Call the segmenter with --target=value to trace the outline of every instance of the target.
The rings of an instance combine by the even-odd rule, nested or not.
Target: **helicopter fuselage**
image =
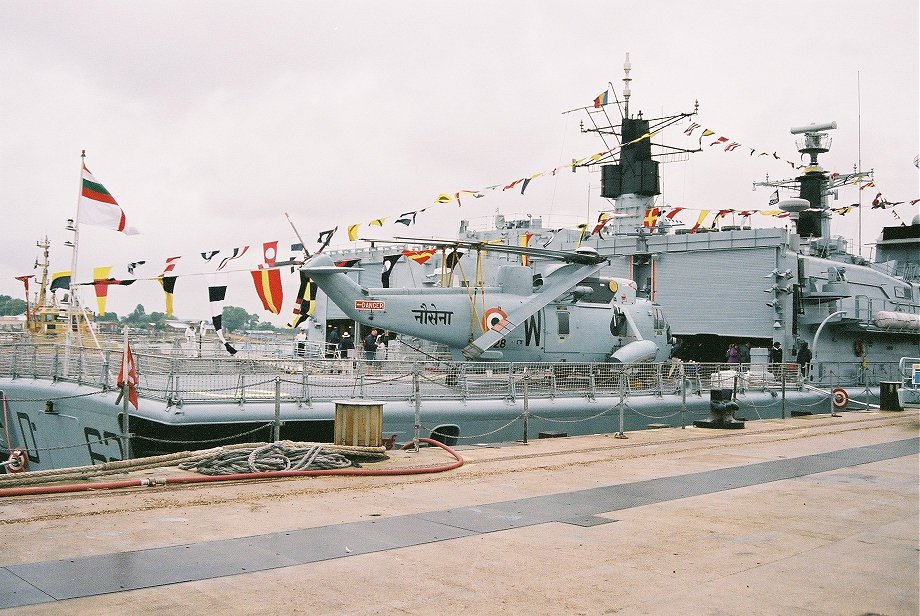
[[[354,281],[326,255],[317,255],[304,264],[303,271],[313,278],[320,289],[349,317],[362,324],[446,345],[457,353],[492,330],[501,330],[503,335],[493,335],[477,356],[481,359],[509,361],[607,361],[619,350],[631,344],[630,359],[664,359],[669,339],[668,327],[659,307],[647,300],[636,297],[634,282],[622,279],[592,279],[593,284],[581,287],[583,266],[566,263],[547,275],[542,286],[534,286],[532,270],[523,266],[503,266],[497,286],[434,288],[365,288]]]

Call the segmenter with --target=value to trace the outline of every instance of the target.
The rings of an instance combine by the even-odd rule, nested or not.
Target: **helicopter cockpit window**
[[[666,326],[666,322],[663,315],[662,310],[658,307],[654,307],[654,328],[657,330],[663,330]]]
[[[625,315],[619,310],[616,309],[611,320],[610,327],[611,334],[614,336],[622,337],[627,335],[627,321]]]

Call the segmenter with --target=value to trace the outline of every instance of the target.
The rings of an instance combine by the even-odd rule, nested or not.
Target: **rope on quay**
[[[0,474],[0,489],[15,486],[37,485],[65,481],[88,481],[94,478],[173,466],[180,464],[192,464],[229,451],[243,450],[247,453],[260,447],[264,447],[266,443],[246,443],[227,445],[203,450],[179,452],[148,457],[105,462],[100,464],[56,469],[50,469],[13,474]],[[386,458],[385,447],[358,447],[328,444],[322,444],[325,449],[359,458],[365,460]],[[289,448],[311,446],[311,443],[297,443],[281,440],[281,444]]]
[[[448,446],[432,439],[422,438],[418,440],[440,448],[454,458],[453,462],[437,464],[432,466],[400,468],[357,468],[350,466],[345,468],[289,470],[269,470],[262,472],[235,473],[216,475],[191,475],[160,478],[147,478],[105,482],[85,482],[77,484],[0,488],[0,497],[31,496],[42,494],[59,494],[75,492],[141,487],[152,487],[246,480],[299,477],[336,476],[394,476],[439,473],[448,471],[458,468],[464,464],[463,458]],[[386,458],[385,448],[352,447],[335,445],[331,446],[323,445],[335,449],[358,452],[362,458],[375,451]],[[410,447],[411,443],[403,446],[403,450]],[[255,448],[262,448],[265,444],[258,444]]]
[[[281,443],[271,443],[261,446],[220,452],[203,459],[186,461],[177,466],[183,470],[190,470],[206,475],[222,475],[294,470],[324,470],[339,469],[351,467],[360,468],[360,464],[355,459],[355,457],[381,459],[386,457],[386,453],[377,453],[377,449],[386,450],[382,447],[353,448],[351,452],[335,451],[333,446],[313,444],[306,447],[297,447]]]

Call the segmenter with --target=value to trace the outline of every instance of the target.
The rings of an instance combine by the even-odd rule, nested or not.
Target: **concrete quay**
[[[611,434],[456,448],[466,463],[457,470],[428,475],[294,478],[0,498],[0,614],[432,614],[876,614],[916,616],[920,611],[919,410],[898,412],[864,411],[747,422],[745,430],[659,429],[628,433],[625,440]],[[433,465],[451,460],[442,449],[425,448],[418,452],[393,452],[385,464],[395,468]],[[144,476],[171,476],[177,469],[159,469]]]

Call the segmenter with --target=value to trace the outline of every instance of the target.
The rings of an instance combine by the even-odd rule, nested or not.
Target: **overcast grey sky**
[[[89,279],[92,266],[113,265],[112,275],[121,276],[128,261],[147,260],[139,275],[156,276],[167,257],[183,255],[178,272],[204,271],[199,252],[249,245],[257,258],[263,241],[295,239],[283,213],[288,211],[312,249],[318,232],[339,225],[335,245],[346,245],[345,226],[428,207],[415,228],[384,226],[378,235],[453,235],[458,219],[527,212],[584,219],[609,206],[591,191],[599,176],[582,171],[535,179],[522,196],[517,190],[435,207],[436,195],[510,182],[604,149],[598,138],[578,132],[583,114],[561,112],[590,103],[611,81],[620,90],[624,54],[632,54],[632,109],[650,117],[690,110],[700,101],[699,123],[744,145],[798,159],[790,126],[837,120],[832,151],[821,160],[826,168],[850,172],[858,157],[860,99],[862,167],[875,169],[877,187],[892,202],[918,198],[918,8],[916,0],[857,1],[557,2],[361,2],[82,2],[0,1],[0,177],[5,198],[5,241],[0,248],[0,293],[20,297],[23,289],[13,276],[31,273],[40,236],[52,239],[52,271],[70,269],[65,220],[75,215],[81,149],[87,149],[87,166],[115,197],[141,235],[131,236],[82,225],[79,279]],[[786,164],[714,148],[664,168],[662,206],[764,208],[770,191],[751,191],[754,181],[791,176]],[[148,311],[163,310],[160,287],[150,282],[109,290],[109,310],[124,314],[142,302]],[[208,315],[204,278],[191,276],[176,283],[176,316],[195,319]],[[247,273],[232,276],[227,304],[260,308]],[[874,241],[882,225],[896,223],[891,213],[864,208],[863,244]],[[835,232],[856,240],[856,214],[835,221]],[[276,324],[289,321],[294,288],[286,288],[286,305]],[[857,201],[857,189],[846,188],[837,206]],[[905,205],[896,210],[908,221],[918,208]],[[680,143],[682,125],[664,137]]]

